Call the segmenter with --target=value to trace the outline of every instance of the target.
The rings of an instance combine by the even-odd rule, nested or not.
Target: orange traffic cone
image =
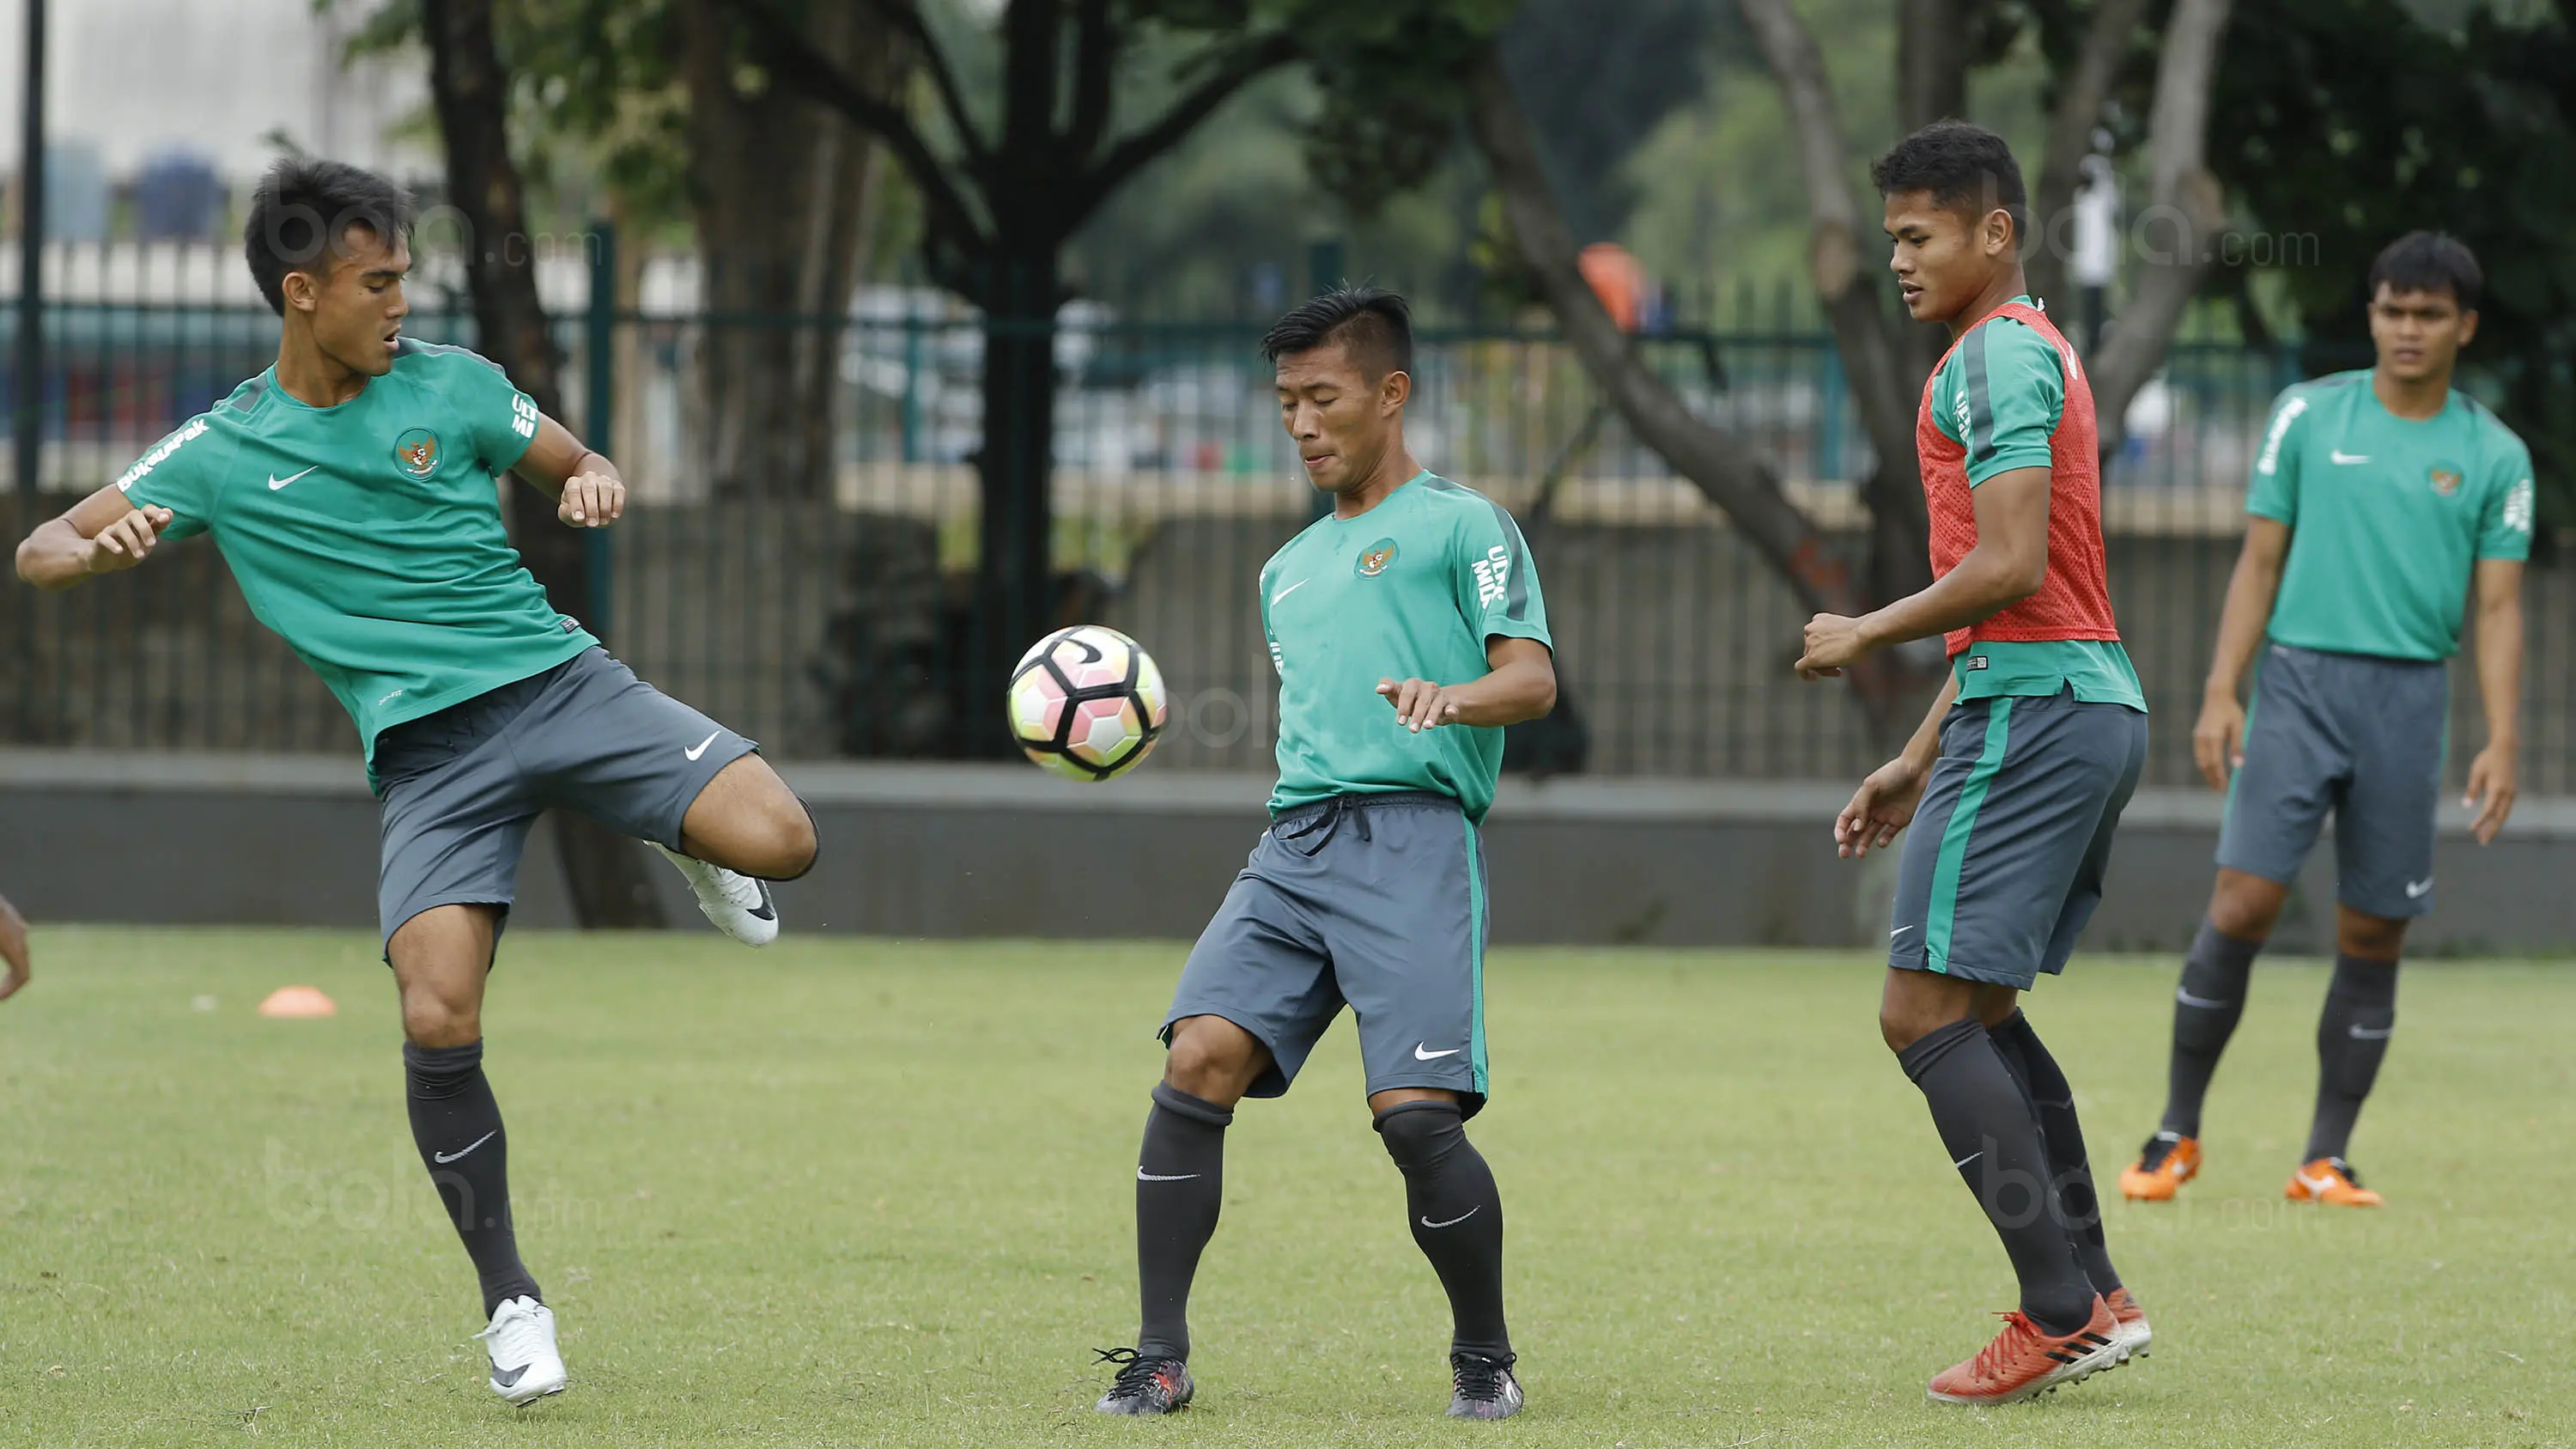
[[[324,1018],[336,1015],[336,1005],[325,993],[311,986],[296,985],[279,988],[268,996],[259,1006],[261,1016],[276,1018]]]

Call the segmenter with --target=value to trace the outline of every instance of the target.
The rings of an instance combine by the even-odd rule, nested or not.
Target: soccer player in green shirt
[[[478,1271],[493,1392],[521,1404],[565,1388],[552,1313],[516,1251],[501,1118],[481,1065],[480,1007],[527,833],[541,809],[565,807],[660,846],[686,876],[709,919],[746,945],[774,939],[779,920],[764,880],[802,875],[817,849],[809,815],[748,740],[641,682],[572,619],[556,613],[509,543],[499,512],[498,475],[511,471],[557,499],[563,525],[605,528],[622,516],[626,490],[618,472],[473,353],[403,337],[412,202],[385,179],[335,162],[297,158],[275,166],[255,192],[244,236],[249,269],[283,325],[276,364],[161,441],[120,478],[34,531],[16,551],[20,577],[51,590],[142,563],[162,538],[210,533],[254,613],[320,675],[351,714],[382,810],[380,929],[401,998],[410,1120],[417,1148]]]
[[[1452,1302],[1452,1417],[1503,1419],[1523,1402],[1502,1310],[1502,1211],[1493,1175],[1463,1130],[1489,1093],[1482,983],[1487,903],[1478,828],[1493,800],[1505,726],[1547,714],[1556,690],[1544,601],[1522,535],[1502,507],[1419,466],[1403,439],[1413,345],[1404,301],[1378,289],[1344,287],[1291,310],[1265,337],[1284,422],[1315,486],[1332,495],[1333,508],[1278,551],[1259,575],[1261,617],[1280,684],[1279,781],[1270,805],[1273,822],[1189,956],[1162,1029],[1169,1056],[1142,1139],[1136,1194],[1142,1323],[1136,1347],[1103,1352],[1121,1370],[1097,1408],[1108,1414],[1169,1414],[1192,1398],[1186,1304],[1198,1260],[1218,1221],[1225,1132],[1242,1097],[1279,1097],[1346,1003],[1355,1013],[1374,1127],[1405,1179],[1408,1225]]]
[[[2348,1139],[2393,1034],[2398,963],[2408,921],[2433,906],[2436,806],[2447,738],[2447,660],[2459,650],[2466,599],[2477,602],[2476,667],[2488,735],[2466,778],[2474,838],[2487,844],[2507,820],[2516,794],[2516,731],[2523,649],[2520,583],[2533,529],[2533,471],[2527,447],[2487,409],[2451,387],[2457,355],[2475,334],[2482,273],[2468,247],[2448,236],[2416,231],[2387,246],[2368,273],[2368,313],[2377,364],[2293,386],[2277,401],[2253,468],[2247,534],[2227,593],[2193,748],[2211,788],[2229,791],[2214,890],[2178,985],[2164,1121],[2120,1181],[2128,1198],[2167,1201],[2199,1170],[2202,1103],[2210,1078],[2243,1010],[2252,967],[2330,810],[2335,817],[2338,896],[2335,967],[2317,1030],[2320,1076],[2309,1141],[2285,1191],[2290,1200],[2373,1207],[2381,1201],[2346,1161]],[[2260,656],[2252,706],[2239,704],[2241,682]]]

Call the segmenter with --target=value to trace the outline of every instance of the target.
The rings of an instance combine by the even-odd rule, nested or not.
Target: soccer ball
[[[1033,762],[1052,773],[1078,781],[1106,781],[1132,768],[1150,751],[1166,723],[1168,696],[1158,667],[1133,639],[1117,631],[1093,624],[1059,630],[1034,644],[1015,666],[1007,692],[1009,724],[1014,739]]]

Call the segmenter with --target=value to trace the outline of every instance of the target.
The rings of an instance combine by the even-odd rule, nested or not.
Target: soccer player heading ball
[[[1946,325],[1955,340],[1928,384],[1918,417],[1918,454],[1930,517],[1933,585],[1859,619],[1820,614],[1805,627],[1802,676],[1832,675],[1887,646],[1942,635],[1952,667],[1932,709],[1902,753],[1866,778],[1834,825],[1840,854],[1860,857],[1915,824],[1902,853],[1880,1022],[1884,1039],[1928,1101],[1941,1141],[2003,1242],[2020,1283],[2020,1303],[1990,1347],[1931,1380],[1933,1399],[1982,1404],[2029,1397],[2118,1364],[2148,1345],[2149,1328],[2108,1257],[2070,1085],[2017,1004],[2041,973],[2059,973],[2098,901],[2117,822],[2141,775],[2148,733],[2142,692],[2117,630],[2106,587],[2095,414],[2076,353],[2026,293],[2018,247],[2027,222],[2018,163],[1998,136],[1969,124],[1943,121],[1907,137],[1875,165],[1896,274],[1910,315]]]
[[[2336,961],[2317,1032],[2320,1080],[2307,1146],[2285,1192],[2292,1201],[2377,1206],[2344,1155],[2393,1031],[2398,961],[2408,921],[2433,905],[2435,821],[2447,725],[2446,659],[2458,652],[2466,597],[2478,600],[2477,671],[2489,736],[2467,773],[2475,839],[2486,844],[2504,824],[2516,796],[2516,730],[2523,646],[2520,582],[2533,531],[2533,469],[2527,448],[2488,410],[2450,387],[2455,360],[2476,330],[2481,270],[2456,239],[2417,231],[2387,246],[2370,270],[2368,313],[2377,365],[2292,386],[2277,402],[2252,471],[2247,535],[2227,593],[2193,748],[2211,788],[2229,789],[2215,888],[2177,989],[2164,1121],[2120,1183],[2131,1199],[2168,1200],[2199,1168],[2201,1103],[2219,1058],[2243,1011],[2251,969],[2331,808],[2337,824]],[[2259,653],[2255,709],[2239,704],[2240,683]]]
[[[1355,1011],[1374,1126],[1405,1179],[1407,1222],[1454,1308],[1452,1416],[1502,1419],[1522,1403],[1502,1308],[1502,1215],[1494,1177],[1462,1129],[1489,1093],[1482,984],[1487,901],[1478,827],[1493,799],[1505,725],[1546,715],[1556,690],[1544,605],[1526,546],[1510,516],[1483,496],[1424,470],[1408,452],[1402,423],[1413,380],[1409,312],[1399,296],[1347,286],[1290,311],[1266,336],[1283,420],[1315,485],[1332,495],[1334,509],[1288,542],[1260,571],[1258,603],[1281,689],[1273,822],[1189,956],[1163,1027],[1169,1057],[1144,1132],[1136,1185],[1142,1327],[1135,1347],[1103,1354],[1122,1367],[1098,1409],[1115,1414],[1168,1414],[1192,1397],[1186,1305],[1197,1262],[1219,1219],[1225,1132],[1242,1097],[1283,1095],[1314,1045],[1347,1003]]]
[[[16,553],[19,575],[48,590],[140,564],[162,538],[211,533],[254,612],[322,677],[352,716],[383,811],[379,922],[401,999],[412,1135],[480,1277],[493,1391],[521,1404],[566,1386],[551,1313],[515,1249],[501,1118],[481,1065],[480,1006],[529,828],[542,808],[565,807],[661,847],[689,880],[703,910],[725,933],[754,946],[774,938],[779,924],[764,878],[795,878],[809,868],[817,846],[807,812],[746,739],[644,684],[547,599],[505,537],[495,478],[509,470],[556,498],[563,525],[609,527],[625,507],[621,475],[474,353],[402,337],[413,212],[408,196],[379,176],[324,160],[281,161],[257,188],[244,234],[249,268],[283,325],[276,364],[164,439],[120,478],[33,532]]]

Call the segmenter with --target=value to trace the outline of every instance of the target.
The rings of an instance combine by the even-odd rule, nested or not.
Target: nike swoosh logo
[[[2408,882],[2405,886],[2406,893],[2410,899],[2420,898],[2430,890],[2434,882],[2432,877],[2428,877],[2420,882]]]
[[[268,479],[268,486],[272,491],[281,489],[315,471],[319,465],[315,465],[282,479],[272,474]]]
[[[1414,1053],[1416,1059],[1422,1061],[1430,1061],[1456,1054],[1463,1049],[1456,1048],[1433,1051],[1427,1050],[1427,1043],[1418,1043]]]
[[[2313,1196],[2320,1196],[2333,1185],[2335,1180],[2331,1177],[2313,1179],[2302,1173],[2293,1174],[2301,1186]]]
[[[512,1388],[524,1376],[529,1366],[525,1365],[505,1370],[495,1365],[492,1371],[492,1381],[504,1389]]]
[[[2233,1003],[2226,1001],[2200,998],[2178,987],[2175,998],[2179,1004],[2206,1009],[2224,1009]]]
[[[2348,1027],[2348,1035],[2353,1040],[2383,1040],[2393,1035],[2393,1028],[2367,1029],[2357,1024]]]
[[[2370,462],[2370,455],[2347,454],[2339,450],[2330,450],[2330,461],[2337,465],[2355,465]]]
[[[1905,926],[1900,926],[1891,931],[1889,939],[1894,940],[1913,928],[1910,924]]]
[[[760,892],[761,900],[759,905],[749,911],[753,917],[766,921],[776,919],[774,900],[767,881],[754,877],[755,882]]]
[[[684,754],[687,759],[694,762],[702,757],[722,731],[719,730],[710,734],[706,739],[701,741],[696,747],[684,750]]]
[[[1479,1204],[1456,1218],[1443,1222],[1434,1222],[1425,1215],[1418,1219],[1425,1228],[1440,1229],[1459,1224],[1474,1216],[1481,1208]]]
[[[1967,1157],[1954,1162],[1954,1169],[1963,1169],[1983,1155],[1983,1149],[1978,1152],[1972,1153]]]
[[[1283,589],[1272,598],[1271,603],[1274,608],[1289,595],[1311,582],[1311,578],[1302,580]]]
[[[1140,1166],[1137,1172],[1137,1180],[1141,1182],[1173,1182],[1198,1179],[1202,1174],[1164,1175],[1149,1174]]]
[[[444,1165],[463,1158],[497,1135],[497,1127],[463,1149],[452,1154],[440,1152],[434,1152],[433,1156],[436,1163]]]

